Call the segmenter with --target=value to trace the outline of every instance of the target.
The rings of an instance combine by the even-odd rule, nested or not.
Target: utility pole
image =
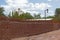
[[[48,9],[46,9],[45,11],[44,9],[45,17],[45,21],[46,19],[46,13],[48,13]]]

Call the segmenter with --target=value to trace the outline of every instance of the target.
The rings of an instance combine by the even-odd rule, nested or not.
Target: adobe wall
[[[60,27],[59,23],[53,23],[53,21],[52,20],[48,21],[18,21],[20,22],[16,21],[11,21],[7,20],[9,21],[0,21],[0,40],[4,40],[2,39],[6,40],[10,40],[12,38],[16,38],[20,37],[29,36],[36,35],[44,33],[51,31],[56,30],[60,28],[59,25]]]

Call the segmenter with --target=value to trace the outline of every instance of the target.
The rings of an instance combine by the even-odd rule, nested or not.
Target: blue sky
[[[4,7],[5,9],[5,13],[6,15],[10,13],[8,12],[11,12],[11,10],[14,10],[18,8],[22,8],[20,9],[23,10],[25,12],[30,12],[33,16],[34,13],[39,14],[37,13],[41,13],[41,16],[44,16],[44,10],[48,8],[49,9],[49,13],[47,13],[47,16],[54,15],[55,10],[56,8],[60,8],[60,4],[59,6],[60,2],[60,0],[0,0],[0,6]]]

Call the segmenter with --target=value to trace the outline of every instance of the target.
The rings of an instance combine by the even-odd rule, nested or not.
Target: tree
[[[41,18],[40,13],[38,14],[34,14],[34,19],[40,19]]]
[[[11,11],[8,16],[10,19],[11,15]]]
[[[24,12],[21,14],[20,15],[17,11],[13,12],[12,10],[12,17],[10,12],[8,16],[11,18],[15,18],[24,19],[33,19],[33,16],[29,13],[28,12],[24,13]]]
[[[19,13],[16,11],[13,12],[12,10],[12,14],[11,16],[11,11],[8,16],[10,18],[19,18]]]
[[[55,11],[55,17],[59,17],[60,15],[60,8],[57,8]]]
[[[12,17],[15,18],[19,18],[19,15],[17,11],[13,12],[15,13],[12,12]]]
[[[0,7],[0,16],[5,16],[3,12],[4,12],[4,8],[2,7]]]
[[[55,16],[53,20],[60,21],[60,8],[56,8],[55,12]]]
[[[47,19],[50,18],[54,18],[54,16],[50,16],[46,17]]]
[[[33,19],[33,17],[30,13],[26,12],[27,13],[23,13],[20,15],[20,19]]]

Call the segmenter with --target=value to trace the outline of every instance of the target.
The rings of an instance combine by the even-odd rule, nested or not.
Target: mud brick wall
[[[60,26],[58,22],[56,26],[56,23],[54,23],[50,20],[51,21],[18,21],[20,22],[16,21],[0,21],[0,40],[10,40],[12,38],[16,38],[20,37],[29,36],[36,35],[44,33],[55,30],[60,28],[59,26]],[[58,25],[58,26],[57,27],[57,25]]]

